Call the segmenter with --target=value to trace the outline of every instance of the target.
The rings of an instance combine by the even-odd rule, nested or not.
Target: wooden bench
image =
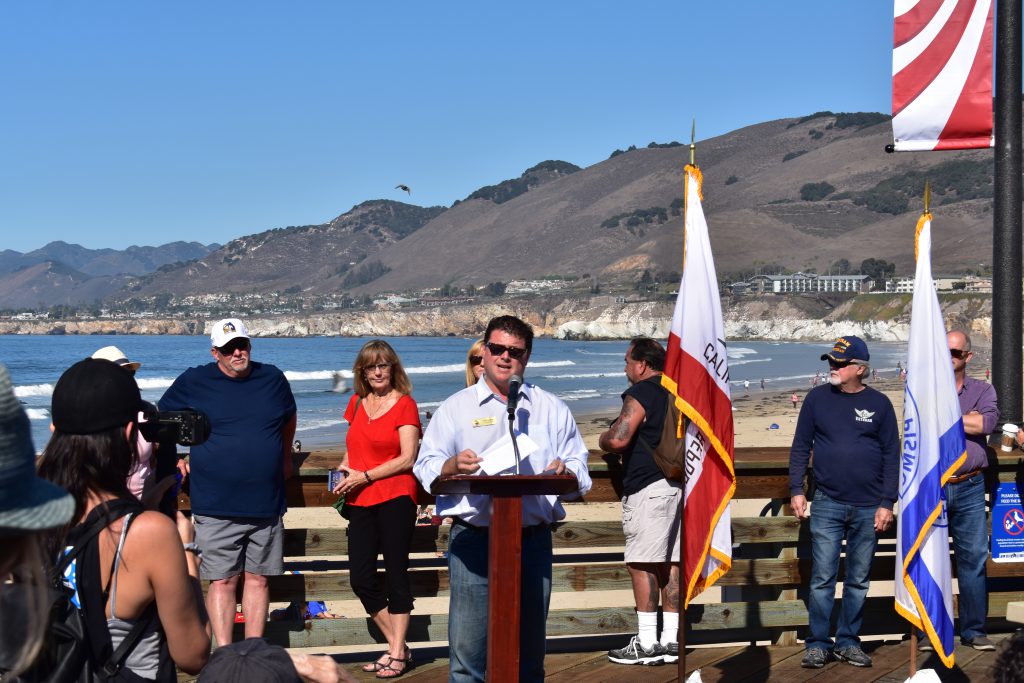
[[[686,612],[687,644],[767,641],[792,646],[808,620],[805,599],[811,564],[807,525],[788,515],[788,448],[746,448],[737,450],[737,488],[734,500],[760,500],[766,504],[761,516],[733,516],[732,523],[734,549],[732,570],[718,581],[722,600],[690,605]],[[555,553],[552,593],[597,592],[632,588],[621,554],[624,541],[620,521],[573,522],[573,510],[591,502],[618,502],[622,471],[616,457],[592,451],[589,467],[594,485],[585,502],[567,503],[568,521],[558,525],[553,534]],[[332,559],[347,556],[347,538],[339,518],[338,527],[285,530],[285,556],[307,560],[315,570],[270,578],[271,601],[354,600],[344,560]],[[321,647],[345,645],[379,646],[383,639],[368,617],[268,623],[266,633],[269,640],[287,647]],[[603,636],[635,633],[636,619],[631,598],[619,606],[590,608],[552,608],[548,618],[547,636]],[[447,563],[433,554],[447,550],[449,526],[419,526],[414,532],[412,553],[427,553],[427,558],[417,558],[411,571],[413,592],[417,598],[449,595]],[[289,506],[326,506],[335,500],[325,489],[326,468],[338,460],[337,454],[301,454],[297,461],[299,475],[288,482]],[[993,632],[1013,630],[1005,618],[1007,602],[1024,600],[1024,564],[997,564],[989,562],[989,629]],[[895,613],[892,596],[868,598],[862,634],[898,634],[908,631],[909,624]],[[447,637],[447,614],[412,612],[409,642],[444,641]],[[891,581],[895,578],[895,531],[883,534],[870,575],[873,581]],[[998,467],[999,480],[1014,481],[1021,463],[1017,457],[1000,457]],[[187,496],[180,497],[180,507],[188,508]]]

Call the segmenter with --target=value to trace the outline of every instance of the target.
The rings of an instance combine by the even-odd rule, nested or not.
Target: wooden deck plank
[[[701,669],[701,678],[703,683],[731,683],[750,680],[768,680],[774,667],[792,658],[803,651],[803,646],[779,646],[775,647],[747,647],[727,658],[722,659]],[[687,672],[694,670],[687,657]]]

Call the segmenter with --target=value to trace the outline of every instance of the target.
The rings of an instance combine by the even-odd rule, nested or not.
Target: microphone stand
[[[514,431],[515,410],[511,409],[508,412],[508,417],[509,431],[513,446],[515,461],[515,475],[519,477],[520,471],[520,453]]]

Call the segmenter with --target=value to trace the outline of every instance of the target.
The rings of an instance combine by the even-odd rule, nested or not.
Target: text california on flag
[[[966,459],[966,441],[942,316],[932,280],[930,256],[931,242],[931,213],[925,213],[918,222],[916,239],[917,265],[914,288],[904,404],[903,445],[900,470],[895,589],[895,609],[913,625],[924,632],[947,668],[954,665],[954,632],[949,541],[942,487]]]
[[[892,116],[895,151],[923,151],[993,147],[993,0],[894,0],[894,26]]]
[[[683,513],[684,540],[683,561],[684,607],[697,595],[711,585],[731,567],[731,519],[729,504],[735,489],[734,458],[734,436],[727,353],[718,287],[706,222],[701,205],[701,173],[695,166],[686,165],[684,184],[684,256],[683,273],[667,346],[666,365],[662,378],[663,385],[674,394],[677,406],[689,422],[686,435],[685,487]]]

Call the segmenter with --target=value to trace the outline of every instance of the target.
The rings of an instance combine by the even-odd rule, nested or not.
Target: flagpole
[[[916,673],[917,669],[916,659],[918,646],[918,640],[917,629],[913,626],[911,626],[910,633],[910,644],[909,673],[909,677],[913,677]]]
[[[680,507],[680,554],[678,570],[680,586],[679,623],[678,639],[679,651],[679,658],[677,664],[678,682],[685,682],[686,666],[686,611],[685,607],[688,596],[688,578],[685,572],[685,501],[687,481],[686,467],[684,462],[682,469],[682,499]],[[691,128],[691,141],[689,146],[690,158],[690,166],[695,165],[695,116]],[[684,174],[684,260],[683,267],[685,271],[685,217],[687,194],[687,182]],[[688,426],[686,417],[681,414],[679,429],[684,440]]]

